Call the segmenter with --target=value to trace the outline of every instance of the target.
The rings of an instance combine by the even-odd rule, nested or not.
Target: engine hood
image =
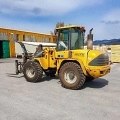
[[[107,53],[105,52],[100,51],[96,50],[91,50],[89,51],[88,52],[88,65],[91,66],[104,66],[109,64],[109,57]]]

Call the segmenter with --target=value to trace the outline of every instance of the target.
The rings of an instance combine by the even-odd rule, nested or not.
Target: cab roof
[[[60,26],[56,28],[56,30],[60,29],[71,28],[79,28],[85,30],[85,27],[84,26],[72,25],[66,25],[64,26]]]

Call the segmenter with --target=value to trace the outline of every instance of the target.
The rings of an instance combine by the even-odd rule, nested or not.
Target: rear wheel
[[[77,63],[72,62],[68,62],[64,64],[63,64],[60,69],[59,72],[60,81],[61,81],[63,87],[70,89],[78,89],[83,86],[83,85],[85,82],[85,76],[81,68]]]
[[[43,72],[42,68],[39,63],[33,61],[29,61],[25,63],[23,68],[23,72],[24,76],[28,82],[36,82],[40,80],[43,74]]]

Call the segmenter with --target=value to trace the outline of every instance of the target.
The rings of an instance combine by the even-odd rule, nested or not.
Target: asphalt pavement
[[[42,82],[34,83],[27,82],[23,76],[23,74],[15,75],[15,69],[14,60],[16,59],[0,59],[0,120],[119,120],[120,118],[120,63],[115,63],[111,65],[112,68],[110,73],[103,77],[94,80],[94,81],[90,82],[86,82],[82,88],[83,89],[77,90],[71,90],[63,88],[60,83],[59,78],[55,77],[56,78],[48,78],[44,76],[43,75]]]

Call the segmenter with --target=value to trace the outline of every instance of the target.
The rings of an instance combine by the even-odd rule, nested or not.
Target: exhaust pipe
[[[89,31],[89,34],[87,36],[87,49],[91,49],[92,51],[93,47],[93,36],[92,32],[93,28]]]

